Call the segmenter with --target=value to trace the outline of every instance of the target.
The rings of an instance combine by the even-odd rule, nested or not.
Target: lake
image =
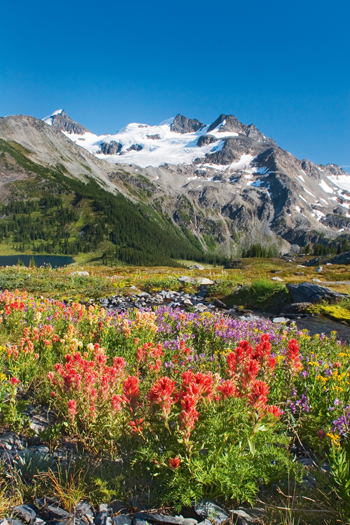
[[[31,259],[34,258],[35,263],[37,267],[50,264],[52,268],[57,268],[71,264],[75,262],[73,258],[65,256],[61,256],[37,255],[23,255],[19,254],[21,255],[0,256],[0,267],[5,266],[10,266],[17,265],[19,260],[23,262],[24,265],[28,267]]]

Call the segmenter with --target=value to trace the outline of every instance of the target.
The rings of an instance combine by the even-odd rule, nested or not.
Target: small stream
[[[299,330],[307,329],[311,335],[319,334],[323,333],[328,336],[332,331],[336,331],[338,335],[338,339],[346,342],[350,345],[350,326],[344,324],[340,322],[335,321],[323,316],[315,316],[315,317],[296,319],[294,320]]]

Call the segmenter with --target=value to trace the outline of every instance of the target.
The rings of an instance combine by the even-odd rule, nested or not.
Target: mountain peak
[[[207,134],[214,130],[218,132],[231,132],[240,134],[248,137],[257,142],[274,142],[273,140],[268,138],[259,131],[254,124],[247,125],[243,124],[233,115],[228,115],[222,114],[208,127]]]
[[[189,119],[181,114],[177,114],[173,122],[170,127],[170,131],[184,134],[185,133],[190,133],[198,131],[199,129],[203,127],[202,123],[196,119]]]
[[[49,125],[58,129],[61,131],[74,134],[81,135],[85,133],[91,133],[88,129],[72,119],[67,114],[64,109],[59,109],[61,110],[57,110],[50,115],[46,117],[42,120]]]

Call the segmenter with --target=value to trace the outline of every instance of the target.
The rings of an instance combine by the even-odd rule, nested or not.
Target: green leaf
[[[248,443],[250,451],[253,457],[255,454],[256,450],[255,446],[253,442],[249,437],[248,439]]]

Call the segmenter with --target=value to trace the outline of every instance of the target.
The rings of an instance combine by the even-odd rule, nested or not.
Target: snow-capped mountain
[[[57,166],[67,176],[84,179],[93,177],[101,186],[112,192],[119,191],[134,202],[141,202],[152,208],[156,218],[160,214],[195,242],[199,242],[204,249],[220,254],[238,255],[241,249],[253,243],[276,244],[283,250],[291,250],[291,244],[302,246],[308,243],[325,242],[350,235],[350,176],[334,164],[318,165],[308,160],[299,160],[289,152],[279,148],[275,141],[262,133],[253,125],[242,124],[232,115],[221,115],[211,124],[204,124],[198,120],[178,115],[155,126],[139,123],[130,124],[116,133],[98,136],[70,118],[63,110],[58,110],[41,121],[27,116],[14,116],[0,119],[0,139],[17,142],[28,151],[31,157],[45,166]],[[13,170],[5,176],[13,180]]]
[[[88,129],[71,119],[63,109],[59,109],[50,115],[46,117],[42,120],[49,125],[62,131],[72,134],[78,134],[76,135],[90,133]]]
[[[65,111],[61,109],[44,118],[43,121],[60,129],[73,141],[99,158],[118,164],[134,164],[143,168],[150,166],[157,167],[166,164],[189,164],[194,162],[197,158],[220,151],[224,145],[224,139],[241,135],[250,136],[255,130],[255,139],[259,142],[274,142],[263,135],[254,127],[241,125],[238,120],[232,122],[233,116],[221,116],[213,125],[204,125],[197,120],[191,119],[178,115],[155,126],[139,123],[131,123],[113,135],[109,134],[99,136],[88,131],[80,132],[75,131],[80,125],[68,117]]]
[[[108,134],[99,136],[86,130],[77,132],[80,125],[69,118],[62,109],[43,119],[46,123],[58,127],[74,142],[99,158],[114,164],[126,164],[141,168],[154,167],[154,168],[184,165],[190,165],[195,171],[188,166],[188,181],[206,182],[210,181],[219,182],[229,181],[240,193],[249,186],[270,192],[272,175],[279,171],[278,167],[271,161],[272,157],[283,157],[283,168],[293,168],[295,177],[302,183],[298,197],[301,202],[294,205],[293,210],[305,217],[304,211],[305,205],[311,208],[311,217],[320,222],[326,215],[322,209],[326,206],[340,206],[337,212],[349,218],[350,196],[345,192],[350,191],[350,176],[336,165],[319,166],[307,160],[300,161],[288,152],[281,150],[274,141],[263,134],[253,125],[244,125],[232,115],[220,115],[215,122],[206,125],[197,120],[178,115],[155,126],[139,123],[131,123],[113,135]],[[57,120],[64,114],[64,119]]]

